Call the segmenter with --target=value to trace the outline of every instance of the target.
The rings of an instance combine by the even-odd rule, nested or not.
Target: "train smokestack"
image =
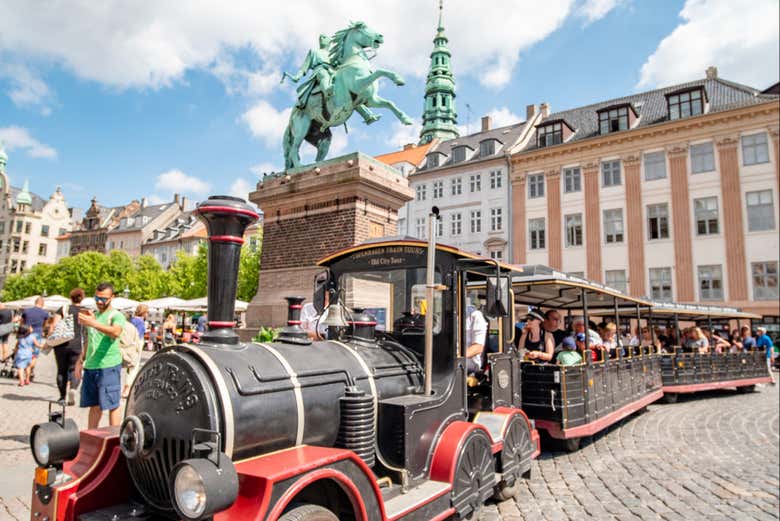
[[[248,226],[258,220],[259,216],[244,199],[221,195],[210,197],[198,204],[195,213],[206,225],[209,237],[208,260],[208,323],[209,331],[202,336],[205,342],[228,344],[237,344],[240,340],[234,329],[235,325],[234,316],[240,255],[244,232]]]

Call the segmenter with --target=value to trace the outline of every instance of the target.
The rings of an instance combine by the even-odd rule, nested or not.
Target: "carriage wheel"
[[[564,447],[566,451],[570,453],[579,450],[580,446],[581,438],[577,437],[578,438],[570,438],[563,440]]]
[[[451,497],[453,506],[456,511],[455,519],[470,520],[479,519],[480,512],[484,503],[493,493],[495,478],[494,460],[491,450],[491,444],[487,435],[481,430],[472,430],[464,442],[458,458]]]
[[[280,517],[278,521],[338,521],[338,517],[329,510],[318,505],[307,504],[295,508],[289,511]]]
[[[530,455],[532,451],[530,436],[527,424],[521,416],[514,416],[506,432],[503,443],[503,447],[500,457],[502,476],[502,481],[495,488],[494,499],[501,501],[511,499],[518,494],[520,487],[520,476],[529,470],[530,464]]]
[[[668,404],[672,404],[677,402],[678,398],[678,394],[676,393],[664,393],[663,398],[664,402]]]

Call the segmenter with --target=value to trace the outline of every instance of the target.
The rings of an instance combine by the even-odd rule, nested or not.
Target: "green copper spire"
[[[16,204],[19,205],[23,204],[30,205],[32,204],[32,197],[29,191],[29,181],[25,180],[22,190],[17,196],[16,200]]]
[[[425,101],[423,116],[423,126],[420,136],[420,144],[428,143],[436,137],[444,140],[457,138],[459,134],[457,128],[457,114],[455,110],[455,83],[451,68],[451,53],[447,46],[448,40],[444,32],[442,21],[443,0],[439,2],[439,21],[436,35],[433,41],[434,47],[431,57],[431,63],[426,82]]]

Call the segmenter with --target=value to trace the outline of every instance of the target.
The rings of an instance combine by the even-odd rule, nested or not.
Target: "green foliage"
[[[278,336],[280,329],[276,329],[268,327],[261,327],[258,333],[252,340],[255,342],[271,342],[275,340]]]
[[[257,291],[260,267],[260,260],[262,248],[262,231],[255,237],[243,245],[239,265],[237,296],[238,300],[251,301]]]

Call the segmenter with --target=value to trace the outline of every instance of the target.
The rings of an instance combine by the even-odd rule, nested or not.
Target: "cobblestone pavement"
[[[573,454],[545,451],[534,464],[532,481],[523,484],[517,500],[485,506],[481,521],[558,520],[572,519],[665,520],[743,520],[780,518],[780,455],[780,395],[775,387],[759,385],[758,392],[744,395],[727,390],[700,394],[695,398],[681,397],[676,405],[649,405],[647,412],[631,417],[604,433],[584,442],[581,450]],[[53,357],[44,357],[39,364],[37,383],[20,389],[13,380],[0,378],[0,520],[29,520],[30,481],[34,465],[28,446],[28,434],[32,425],[46,418],[47,399],[56,398]],[[68,408],[81,428],[86,425],[86,413],[78,408]]]

